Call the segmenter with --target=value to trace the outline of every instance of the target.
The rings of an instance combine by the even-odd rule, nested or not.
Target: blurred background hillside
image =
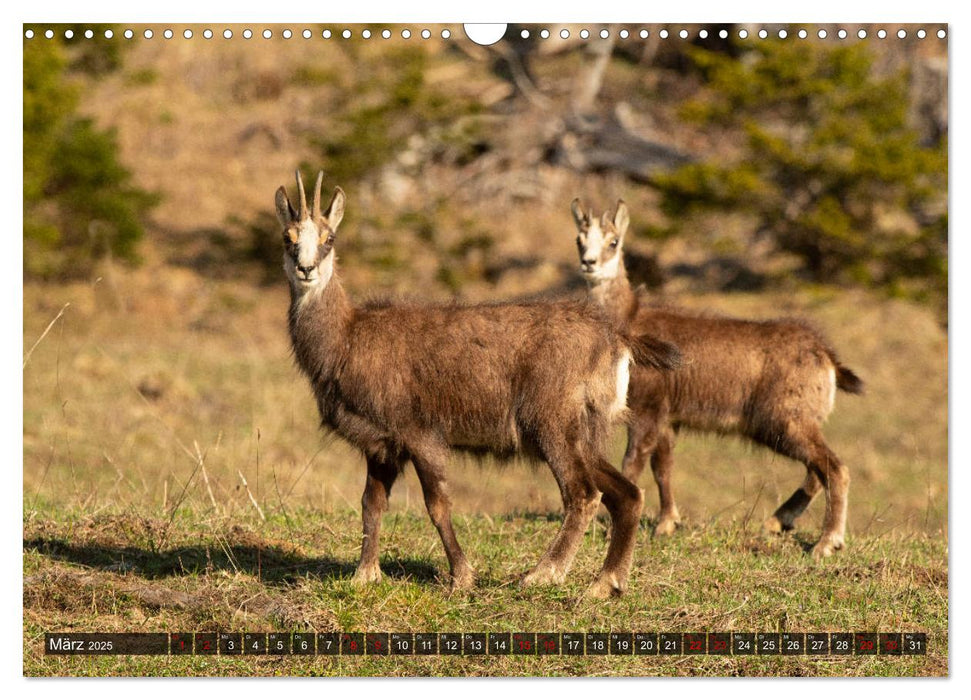
[[[301,34],[242,37],[244,26],[231,26],[233,40],[203,38],[202,27],[152,26],[153,38],[122,39],[123,26],[76,26],[73,39],[57,37],[24,40],[24,343],[31,352],[24,376],[25,496],[43,502],[151,504],[166,509],[181,486],[203,508],[245,507],[236,473],[265,472],[256,497],[321,506],[320,478],[305,478],[306,466],[318,459],[354,503],[362,472],[356,458],[320,442],[310,393],[289,362],[285,329],[286,287],[271,197],[300,165],[307,180],[323,168],[326,188],[342,185],[349,208],[337,242],[342,277],[354,296],[390,293],[433,298],[498,299],[545,292],[581,293],[569,203],[576,195],[600,211],[622,197],[630,206],[633,224],[626,244],[630,276],[672,303],[753,317],[803,315],[817,322],[872,389],[864,400],[840,398],[829,430],[855,478],[851,526],[947,528],[947,44],[929,24],[926,39],[884,24],[885,40],[869,25],[826,27],[828,38],[798,38],[798,26],[756,26],[725,25],[660,27],[556,26],[510,27],[503,42],[487,49],[465,39],[461,26],[432,27],[432,38],[380,35],[384,26],[352,27],[352,39]],[[767,512],[802,479],[767,456],[711,437],[680,445],[675,486],[689,517],[740,517],[757,504]],[[557,508],[556,488],[546,474],[510,499],[503,472],[488,477],[493,495],[458,485],[458,502],[470,508]],[[264,492],[268,467],[293,484]],[[197,477],[205,454],[209,469],[206,493]],[[705,471],[726,458],[739,468]]]
[[[37,39],[25,42],[26,272],[43,278],[91,274],[94,259],[110,254],[127,262],[153,255],[215,275],[252,260],[276,268],[278,253],[267,195],[299,165],[322,170],[350,193],[349,220],[341,243],[351,281],[476,296],[495,290],[510,271],[539,287],[575,280],[566,203],[578,195],[603,208],[620,196],[630,201],[635,223],[629,250],[645,267],[634,271],[657,287],[672,278],[691,278],[703,289],[748,288],[806,282],[866,287],[941,305],[946,294],[947,226],[946,210],[947,80],[946,43],[935,36],[879,39],[857,40],[854,25],[846,39],[799,39],[793,26],[787,39],[738,38],[739,26],[709,26],[707,38],[660,37],[661,26],[605,39],[579,37],[580,27],[552,27],[553,39],[539,39],[539,27],[512,27],[497,47],[478,47],[455,26],[449,39],[392,38],[339,38],[264,38],[204,39],[162,38],[105,38]],[[275,269],[266,281],[282,281]]]

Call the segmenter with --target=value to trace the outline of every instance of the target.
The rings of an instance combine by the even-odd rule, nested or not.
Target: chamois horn
[[[321,201],[321,190],[324,173],[320,171],[317,177],[315,185],[311,213],[311,217],[314,219],[319,219],[322,214],[320,207]]]
[[[299,168],[296,172],[296,180],[299,193],[299,203],[298,220],[305,220],[308,218],[306,193],[303,184],[301,174]]]

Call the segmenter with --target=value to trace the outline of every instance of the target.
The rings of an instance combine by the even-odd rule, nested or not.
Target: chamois
[[[827,557],[844,545],[849,472],[824,440],[821,427],[833,408],[836,388],[855,395],[862,393],[864,383],[838,360],[835,352],[819,332],[800,320],[753,321],[709,316],[648,305],[644,290],[632,290],[623,261],[623,240],[629,224],[628,207],[620,200],[612,217],[607,211],[598,219],[576,199],[571,206],[576,226],[581,272],[587,281],[590,296],[605,309],[620,327],[650,328],[653,335],[678,345],[684,361],[679,371],[662,374],[646,367],[634,367],[629,387],[628,443],[623,462],[623,474],[636,483],[648,459],[659,491],[660,509],[655,534],[671,534],[681,519],[670,486],[675,436],[680,427],[742,436],[806,465],[807,475],[802,486],[765,521],[764,528],[773,532],[789,531],[820,489],[826,487],[827,499],[823,533],[813,549],[814,558]]]
[[[378,543],[381,520],[392,486],[409,459],[416,469],[429,515],[443,542],[454,590],[473,586],[473,573],[453,530],[445,470],[451,449],[508,457],[518,453],[547,461],[558,484],[566,511],[562,526],[538,564],[523,578],[523,585],[563,582],[586,530],[602,499],[611,516],[612,536],[602,570],[587,593],[594,598],[620,594],[626,589],[644,493],[609,464],[602,452],[611,421],[624,417],[631,359],[669,368],[679,360],[676,347],[647,338],[634,338],[614,328],[601,309],[588,302],[557,302],[429,305],[383,302],[356,305],[348,298],[337,276],[334,240],[345,209],[345,194],[338,186],[325,212],[321,210],[320,192],[323,173],[318,176],[310,208],[298,170],[299,207],[294,209],[283,186],[275,194],[276,213],[283,228],[284,266],[290,284],[289,331],[296,362],[312,384],[322,424],[362,452],[368,468],[362,501],[363,543],[354,582],[379,581]]]

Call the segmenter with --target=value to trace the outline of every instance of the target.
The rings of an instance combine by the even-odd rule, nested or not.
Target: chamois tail
[[[864,381],[850,369],[841,364],[835,352],[828,346],[825,350],[834,368],[836,384],[838,389],[847,393],[856,395],[860,395],[864,393]]]
[[[627,335],[624,339],[630,348],[635,364],[643,366],[649,366],[663,370],[674,370],[681,366],[681,352],[675,344],[662,340],[650,334],[643,335]]]
[[[847,393],[859,395],[864,393],[864,382],[850,369],[835,362],[836,378],[836,382],[837,388]]]

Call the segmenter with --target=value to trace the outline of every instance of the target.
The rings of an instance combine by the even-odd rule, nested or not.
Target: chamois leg
[[[844,546],[845,528],[848,499],[848,490],[850,479],[848,469],[819,437],[816,443],[815,453],[810,464],[826,489],[827,502],[822,535],[812,550],[813,557],[818,559],[827,557]]]
[[[680,515],[673,496],[670,483],[671,470],[673,465],[674,432],[671,427],[667,426],[660,430],[655,449],[651,457],[651,468],[659,492],[660,510],[657,523],[654,532],[655,536],[663,536],[672,534],[680,522]]]
[[[367,478],[362,500],[363,535],[360,561],[352,581],[358,584],[379,581],[381,577],[378,557],[379,553],[379,535],[382,515],[386,510],[392,486],[400,472],[401,464],[395,461],[388,462],[369,456],[367,460]]]
[[[622,463],[622,472],[631,482],[638,483],[641,475],[656,447],[658,438],[658,427],[654,416],[637,413],[631,417],[631,421],[628,427],[628,443]]]
[[[580,455],[564,446],[564,456],[550,457],[548,461],[559,486],[564,505],[565,516],[559,531],[537,564],[522,580],[522,586],[551,583],[561,583],[570,569],[585,532],[599,507],[601,494],[587,470]]]
[[[814,469],[807,466],[807,474],[802,486],[795,491],[763,524],[763,528],[768,532],[777,533],[794,529],[794,522],[805,510],[823,486]]]
[[[850,478],[848,470],[826,443],[819,426],[814,424],[806,426],[797,422],[791,422],[773,434],[782,435],[782,439],[770,440],[758,440],[778,453],[804,462],[808,473],[803,485],[764,523],[764,527],[771,531],[791,528],[794,519],[803,512],[821,488],[825,488],[827,500],[822,536],[813,549],[813,557],[818,558],[826,557],[844,546],[847,497]]]
[[[619,473],[604,459],[599,457],[594,460],[594,482],[603,493],[602,500],[611,516],[611,527],[610,542],[602,570],[585,594],[592,598],[606,598],[613,595],[619,596],[626,590],[633,559],[634,544],[644,500],[643,491]]]
[[[441,538],[449,564],[452,590],[472,588],[474,582],[474,573],[459,544],[453,528],[451,516],[451,502],[448,495],[444,469],[437,462],[413,454],[412,459],[422,488],[427,511]]]

